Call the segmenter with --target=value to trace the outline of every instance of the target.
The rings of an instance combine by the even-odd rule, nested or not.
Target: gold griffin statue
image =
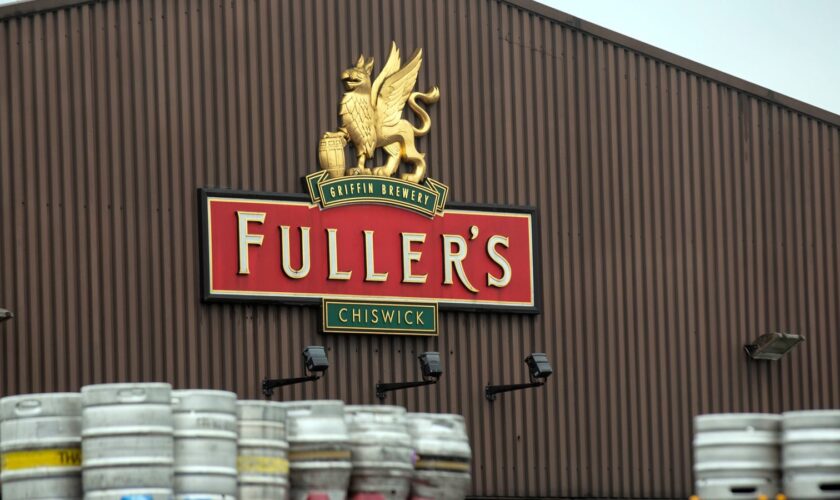
[[[420,183],[426,176],[424,154],[415,149],[415,138],[427,134],[431,126],[431,120],[428,114],[416,101],[432,104],[439,100],[439,88],[435,86],[425,93],[411,91],[416,83],[422,60],[422,49],[417,49],[407,63],[401,67],[400,53],[393,41],[389,57],[377,78],[371,84],[371,75],[374,62],[373,58],[366,59],[362,53],[355,65],[341,73],[346,90],[340,105],[341,126],[338,131],[325,133],[319,147],[321,165],[333,178],[348,175],[368,175],[395,176],[402,161],[412,164],[414,171],[400,175],[403,180]],[[365,166],[368,159],[372,158],[376,149],[383,147],[389,158],[385,165],[370,169]],[[353,142],[357,160],[356,167],[344,169],[344,148],[349,140]],[[406,102],[421,120],[419,129],[401,115]]]

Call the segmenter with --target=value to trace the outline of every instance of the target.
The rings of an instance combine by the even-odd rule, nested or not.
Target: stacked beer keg
[[[694,460],[695,490],[700,500],[756,499],[762,497],[772,498],[783,491],[788,500],[816,500],[840,498],[840,410],[789,411],[781,415],[767,414],[710,414],[695,417]]]
[[[375,498],[382,500],[427,499],[447,500],[464,499],[470,484],[470,451],[463,419],[459,415],[413,414],[394,406],[346,406],[340,401],[305,401],[282,403],[259,401],[237,401],[235,393],[209,390],[172,390],[170,384],[160,383],[90,385],[78,393],[35,394],[0,398],[0,481],[3,500],[65,499],[108,500],[134,499],[221,500],[266,498],[300,500],[322,499]]]

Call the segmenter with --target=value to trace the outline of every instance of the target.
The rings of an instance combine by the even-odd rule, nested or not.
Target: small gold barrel
[[[346,140],[341,136],[329,133],[325,133],[319,144],[319,156],[321,168],[329,173],[330,177],[340,177],[344,175],[345,169],[345,155],[344,148],[346,144]]]

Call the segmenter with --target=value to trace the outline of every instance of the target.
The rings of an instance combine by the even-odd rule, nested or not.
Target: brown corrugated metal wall
[[[298,374],[302,347],[322,343],[330,348],[332,366],[324,381],[283,390],[286,399],[330,397],[373,404],[375,383],[416,377],[416,352],[437,349],[444,355],[446,373],[436,388],[397,393],[388,400],[418,410],[465,413],[474,449],[474,494],[481,496],[540,496],[683,497],[691,493],[690,421],[694,413],[840,407],[840,211],[840,118],[825,112],[827,123],[705,76],[536,14],[521,0],[418,1],[112,0],[7,19],[0,23],[0,301],[17,316],[0,327],[0,394],[78,389],[84,383],[165,379],[178,386],[234,389],[242,397],[257,397],[262,376]],[[432,134],[420,141],[433,177],[449,184],[454,200],[538,206],[544,311],[538,316],[443,312],[439,339],[317,335],[318,310],[280,306],[206,305],[199,303],[196,187],[207,186],[299,193],[299,178],[315,169],[319,134],[337,125],[338,73],[364,51],[376,55],[378,70],[392,38],[407,53],[421,45],[426,53],[418,87],[440,84],[442,101],[431,108]],[[483,385],[523,380],[522,358],[534,349],[547,351],[557,371],[544,389],[507,394],[491,405],[483,398]],[[778,363],[747,363],[740,348],[747,340],[776,329],[805,334],[808,341]]]

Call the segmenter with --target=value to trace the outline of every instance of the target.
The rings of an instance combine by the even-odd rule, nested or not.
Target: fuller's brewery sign
[[[429,133],[432,119],[418,101],[430,105],[440,98],[437,86],[424,93],[413,91],[422,62],[422,53],[418,49],[404,66],[396,45],[392,45],[390,55],[380,74],[371,82],[374,61],[363,56],[341,75],[346,90],[340,105],[341,124],[337,131],[324,133],[319,148],[320,170],[306,177],[306,194],[256,193],[217,189],[200,189],[203,295],[204,301],[260,301],[321,304],[325,332],[341,332],[437,335],[438,307],[454,309],[486,309],[536,313],[535,210],[523,207],[476,206],[447,203],[448,187],[428,176],[425,158],[415,145],[415,138]],[[385,164],[371,169],[367,165],[378,148],[384,149]],[[419,119],[419,128],[401,116],[406,103]],[[345,148],[352,143],[356,165],[345,167]]]

